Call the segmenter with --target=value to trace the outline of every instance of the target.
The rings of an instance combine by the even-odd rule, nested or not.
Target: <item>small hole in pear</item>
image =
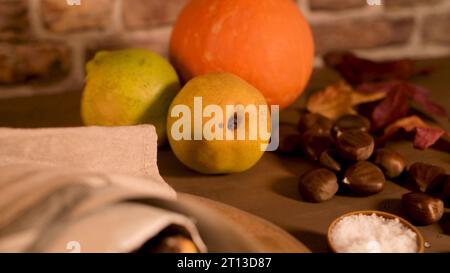
[[[233,113],[235,114],[229,118],[227,124],[227,129],[231,131],[237,129],[240,123],[239,120],[238,114],[237,113]]]

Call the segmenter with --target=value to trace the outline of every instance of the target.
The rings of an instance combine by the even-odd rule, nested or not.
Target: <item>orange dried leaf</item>
[[[383,135],[379,141],[382,143],[386,141],[390,138],[397,132],[402,129],[407,132],[415,132],[414,143],[414,147],[420,149],[426,149],[434,144],[442,137],[450,134],[441,128],[432,126],[427,123],[417,116],[414,115],[412,116],[400,119],[385,128]]]
[[[383,92],[361,93],[363,92],[353,91],[352,94],[352,103],[354,106],[360,104],[372,102],[380,100],[386,97],[387,93]]]
[[[356,91],[344,81],[340,81],[312,94],[307,101],[307,110],[312,113],[320,114],[330,119],[335,120],[346,114],[357,114],[353,107],[359,104],[380,100],[386,96],[386,94],[377,92],[371,93],[362,93]]]
[[[407,132],[411,132],[412,131],[417,127],[421,127],[425,128],[432,127],[429,125],[416,115],[400,119],[385,128],[384,133],[384,137],[390,136],[397,132],[399,129],[403,129]]]
[[[334,120],[345,114],[351,114],[356,113],[352,107],[352,89],[343,82],[338,82],[338,83],[328,86],[324,89],[314,93],[309,97],[307,104],[307,110],[312,113],[320,114],[326,117]]]

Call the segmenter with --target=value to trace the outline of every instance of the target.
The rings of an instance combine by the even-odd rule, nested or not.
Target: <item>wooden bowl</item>
[[[393,219],[397,218],[402,224],[417,234],[417,253],[424,253],[424,246],[425,242],[423,237],[419,230],[416,227],[406,220],[396,215],[385,212],[372,210],[365,210],[363,211],[354,211],[343,215],[335,219],[330,225],[328,229],[327,235],[327,239],[328,245],[330,249],[333,253],[338,253],[335,248],[331,241],[331,232],[335,226],[339,221],[345,217],[349,216],[362,214],[365,215],[369,215],[376,214],[377,216],[381,216],[388,219]]]

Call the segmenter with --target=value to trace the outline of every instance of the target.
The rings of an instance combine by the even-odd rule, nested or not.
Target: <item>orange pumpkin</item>
[[[227,72],[235,74],[252,84],[264,94],[268,103],[272,105],[279,105],[282,109],[294,102],[304,89],[310,77],[312,71],[314,52],[314,45],[310,28],[294,1],[290,0],[191,0],[180,14],[173,31],[171,39],[170,50],[171,59],[184,81],[188,81],[192,77],[212,72]]]

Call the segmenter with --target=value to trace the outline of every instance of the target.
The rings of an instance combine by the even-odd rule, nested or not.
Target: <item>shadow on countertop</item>
[[[326,235],[321,234],[316,232],[300,230],[288,230],[289,233],[299,240],[306,246],[314,253],[325,253],[329,252],[328,247]]]

